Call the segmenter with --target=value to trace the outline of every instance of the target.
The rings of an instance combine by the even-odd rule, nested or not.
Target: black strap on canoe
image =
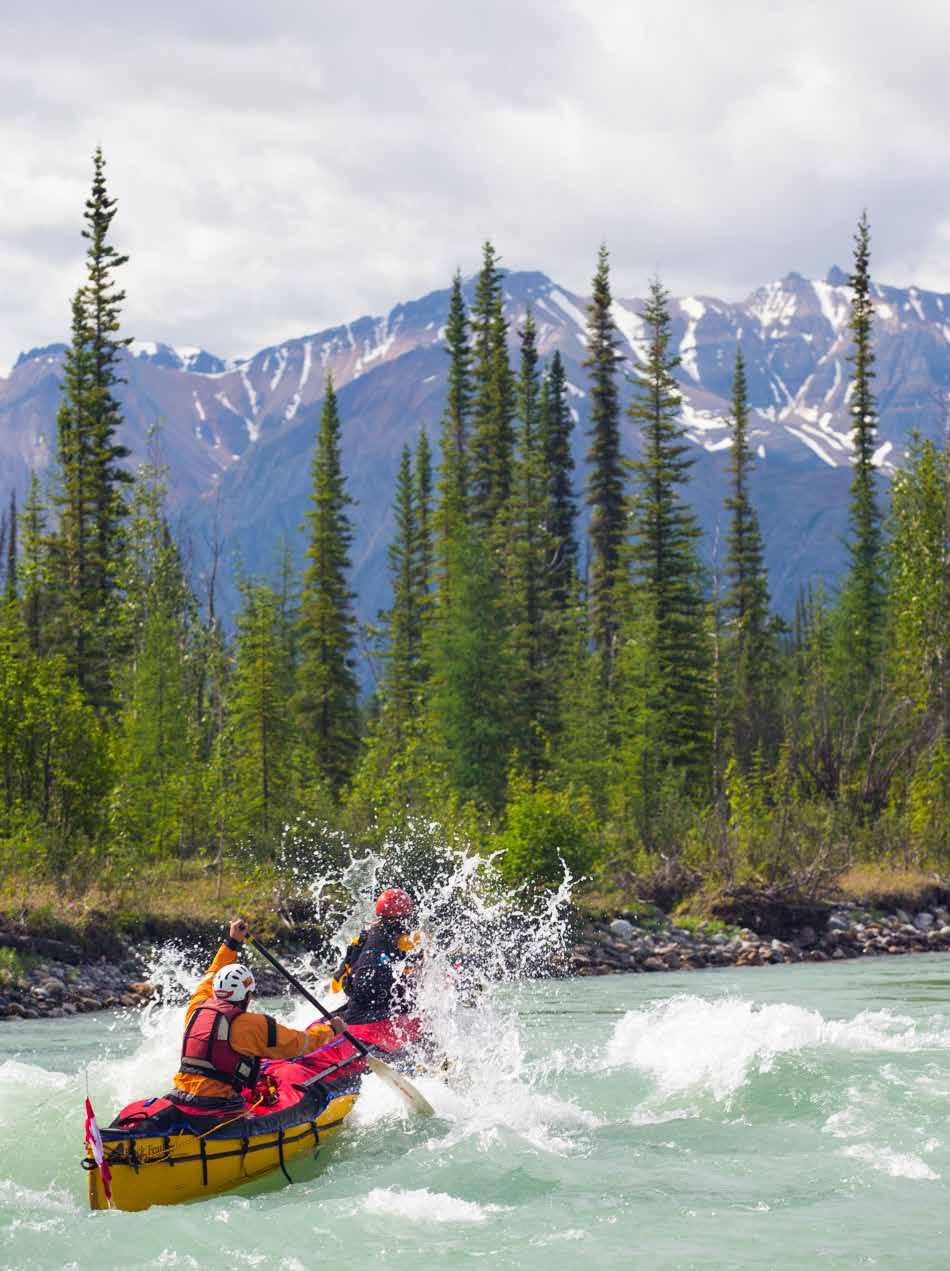
[[[205,1140],[203,1137],[199,1139],[200,1149],[200,1156],[202,1171],[202,1180],[203,1186],[207,1187],[208,1183],[208,1172],[206,1148],[205,1144]]]
[[[278,1133],[277,1143],[280,1169],[289,1184],[293,1184],[293,1180],[290,1176],[287,1170],[284,1157],[284,1131],[282,1127]]]

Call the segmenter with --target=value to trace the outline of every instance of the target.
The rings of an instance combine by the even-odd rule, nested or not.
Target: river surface
[[[438,1113],[433,1121],[409,1118],[372,1077],[349,1124],[313,1165],[292,1167],[297,1184],[262,1186],[192,1205],[133,1214],[88,1212],[82,1169],[82,1104],[87,1086],[103,1124],[123,1102],[168,1088],[178,1047],[180,1010],[0,1024],[0,1266],[19,1268],[306,1268],[322,1266],[585,1268],[946,1268],[950,1263],[947,1185],[950,1173],[950,955],[827,964],[501,985],[452,1024],[459,1055],[450,1077],[417,1079]],[[301,1023],[307,1014],[281,1003],[277,1009]]]

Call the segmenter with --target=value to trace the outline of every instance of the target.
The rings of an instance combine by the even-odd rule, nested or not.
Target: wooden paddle
[[[371,1071],[398,1093],[415,1112],[422,1115],[434,1115],[434,1110],[427,1100],[404,1076],[370,1053],[366,1045],[345,1028],[340,1036],[345,1037],[358,1053],[362,1055]],[[330,1020],[333,1016],[255,937],[251,936],[247,939],[262,957],[272,965],[325,1019]]]

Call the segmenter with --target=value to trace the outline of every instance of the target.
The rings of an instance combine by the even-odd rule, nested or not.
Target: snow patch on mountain
[[[586,331],[587,319],[585,314],[562,292],[558,289],[552,288],[548,293],[551,300],[562,312],[572,320],[579,329],[578,336],[582,343],[586,344]]]
[[[819,302],[822,314],[837,337],[847,324],[850,314],[850,289],[816,280],[812,282],[812,287]]]
[[[648,357],[648,344],[645,334],[645,324],[641,316],[628,308],[619,301],[615,300],[611,306],[611,316],[615,325],[630,347],[637,360],[642,363],[646,362]]]
[[[788,320],[797,312],[797,296],[786,289],[784,282],[776,281],[766,285],[755,292],[747,306],[748,310],[757,318],[764,332],[769,328]]]
[[[838,466],[835,460],[828,454],[817,440],[800,429],[795,428],[790,425],[785,424],[786,431],[797,437],[803,442],[820,458],[829,466],[833,468]]]

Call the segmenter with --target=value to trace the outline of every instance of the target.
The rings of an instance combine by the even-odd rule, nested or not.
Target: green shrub
[[[516,777],[511,779],[505,829],[493,840],[492,847],[502,852],[499,865],[504,878],[513,885],[526,882],[555,887],[562,881],[564,864],[576,879],[591,867],[594,856],[593,828],[596,822],[588,797],[540,786],[534,789],[524,778]]]

